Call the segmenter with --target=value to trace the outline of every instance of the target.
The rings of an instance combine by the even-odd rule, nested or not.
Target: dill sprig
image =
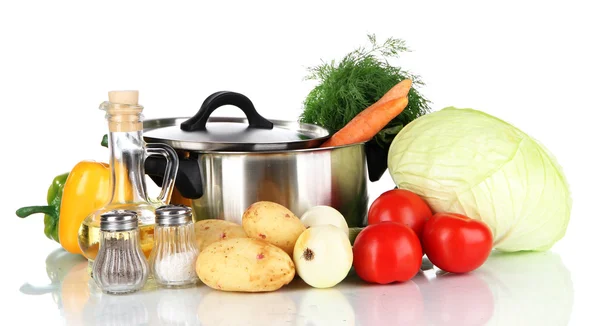
[[[397,133],[408,123],[430,111],[429,102],[417,89],[424,85],[420,77],[401,68],[390,64],[389,59],[399,58],[402,53],[410,51],[404,40],[393,38],[386,39],[382,44],[378,43],[375,34],[368,35],[369,46],[361,46],[344,56],[338,63],[334,60],[327,62],[322,61],[320,65],[308,69],[307,80],[314,80],[318,82],[317,86],[308,94],[304,102],[304,109],[300,118],[300,122],[315,124],[329,128],[334,132],[338,131],[363,110],[377,101],[390,89],[402,80],[409,78],[413,81],[413,86],[409,92],[409,103],[402,113],[388,124],[375,138],[378,145],[385,148],[390,144]]]

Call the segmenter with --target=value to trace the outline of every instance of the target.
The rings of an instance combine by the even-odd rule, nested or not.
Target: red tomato
[[[354,243],[353,250],[354,267],[358,276],[365,281],[373,283],[386,284],[397,281],[401,282],[409,280],[417,274],[420,268],[423,255],[418,236],[411,229],[399,223],[386,221],[381,223],[368,226],[359,233]]]
[[[437,213],[430,218],[425,224],[422,235],[423,250],[431,262],[436,266],[445,271],[455,273],[465,273],[474,270],[482,265],[491,253],[493,242],[493,236],[491,231],[487,225],[480,221],[471,219],[463,215],[457,214],[441,213]]]
[[[398,222],[411,228],[420,238],[424,224],[432,215],[432,211],[426,202],[416,194],[404,189],[394,189],[385,192],[376,199],[371,206],[368,213],[368,225],[375,224],[385,221],[389,221]]]

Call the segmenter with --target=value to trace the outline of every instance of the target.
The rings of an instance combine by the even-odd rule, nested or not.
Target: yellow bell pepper
[[[104,206],[109,201],[111,194],[109,187],[111,172],[108,164],[100,162],[90,161],[81,161],[72,169],[67,178],[64,188],[60,207],[59,222],[58,230],[60,243],[63,248],[69,252],[76,254],[83,254],[79,246],[78,239],[78,232],[81,224],[86,217],[96,210]]]
[[[178,190],[177,188],[174,188],[172,194],[171,198],[170,203],[176,205],[183,205],[192,207],[192,199],[187,198],[182,195]]]

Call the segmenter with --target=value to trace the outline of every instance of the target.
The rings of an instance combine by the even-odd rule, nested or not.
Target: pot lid
[[[173,118],[148,120],[144,121],[144,137],[147,142],[157,142],[169,144],[175,149],[209,151],[271,151],[310,148],[318,147],[331,135],[327,129],[319,126],[289,121],[274,120],[270,121],[259,115],[251,101],[244,95],[233,92],[222,91],[212,94],[205,100],[197,114],[190,118]],[[215,110],[224,105],[232,105],[241,109],[245,114],[247,118],[209,117]]]

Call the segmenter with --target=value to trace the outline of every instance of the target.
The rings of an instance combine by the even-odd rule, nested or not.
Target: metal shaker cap
[[[100,227],[101,231],[127,231],[135,229],[138,227],[138,219],[136,211],[126,210],[112,210],[101,215],[100,223]]]
[[[183,225],[188,223],[192,221],[192,211],[190,207],[183,205],[165,205],[160,207],[155,210],[156,220],[156,224],[163,226],[172,226]]]

